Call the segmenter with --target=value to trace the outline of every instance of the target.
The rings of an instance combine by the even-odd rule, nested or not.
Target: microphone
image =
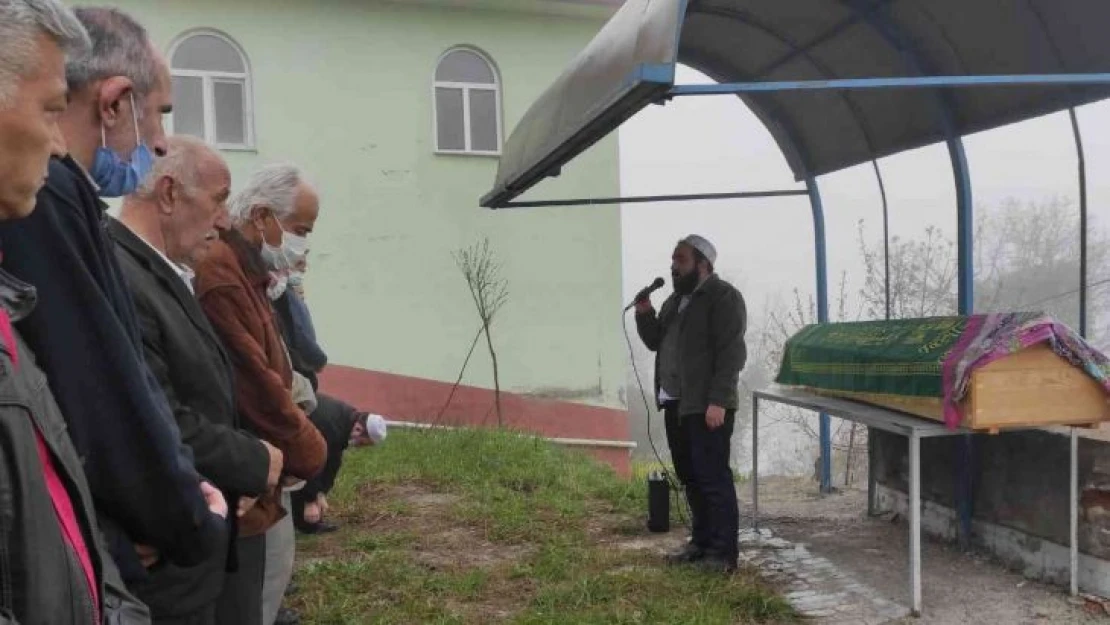
[[[637,303],[646,299],[655,291],[661,288],[665,285],[665,280],[661,277],[657,277],[651,284],[638,292],[631,303],[625,308],[625,312],[634,307]]]

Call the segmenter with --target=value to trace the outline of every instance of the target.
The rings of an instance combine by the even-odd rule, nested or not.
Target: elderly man
[[[739,511],[729,459],[736,408],[738,404],[738,378],[746,359],[746,308],[740,292],[715,274],[716,249],[702,236],[690,235],[678,243],[671,257],[674,292],[664,303],[658,316],[647,297],[636,302],[636,321],[643,343],[657,353],[655,382],[659,408],[663,408],[668,442],[678,480],[683,483],[692,513],[692,538],[686,548],[671,557],[672,563],[694,562],[713,571],[732,572],[737,566]]]
[[[310,479],[322,469],[326,458],[325,440],[292,398],[293,370],[269,297],[276,287],[270,271],[289,271],[304,254],[319,211],[319,198],[295,166],[274,164],[255,172],[229,205],[234,228],[224,233],[197,270],[197,296],[204,310],[232,356],[235,367],[236,399],[247,426],[284,452],[286,473],[302,480]],[[287,516],[266,535],[267,562],[263,607],[264,622],[269,623],[276,617],[284,591],[291,577],[295,547],[292,521]],[[284,508],[289,509],[289,496],[284,495]]]
[[[119,222],[113,219],[108,228],[117,244],[116,253],[136,305],[146,359],[169,400],[185,443],[193,450],[198,472],[212,480],[230,502],[257,498],[277,486],[283,464],[281,451],[241,429],[234,401],[232,363],[193,294],[193,272],[217,238],[217,231],[229,228],[226,202],[230,193],[231,175],[224,160],[200,140],[178,136],[169,140],[167,154],[156,162],[152,172],[122,206]],[[135,590],[151,609],[156,623],[261,625],[261,597],[265,547],[260,534],[243,538],[238,547],[238,571],[230,576],[225,593],[225,554],[217,553],[203,564],[192,568],[163,567],[146,582],[135,584]],[[267,515],[248,522],[266,529],[277,521],[277,509],[254,508],[250,513]],[[226,597],[217,611],[217,600],[223,593]]]
[[[127,594],[112,559],[104,549],[81,461],[65,431],[65,423],[34,357],[11,324],[33,312],[36,290],[0,269],[0,394],[7,399],[0,409],[0,515],[0,581],[0,623],[90,625],[109,623],[137,625],[149,623],[147,609]],[[68,9],[55,0],[0,0],[0,172],[0,221],[24,218],[35,208],[35,196],[42,185],[51,153],[59,150],[57,119],[66,106],[65,53],[79,52],[90,44],[84,29]]]
[[[138,324],[110,242],[103,228],[106,206],[98,197],[132,192],[151,150],[164,153],[165,141],[160,119],[171,103],[168,69],[139,24],[115,9],[79,9],[75,12],[94,44],[88,52],[69,57],[66,67],[70,106],[57,119],[69,156],[51,160],[47,180],[37,197],[37,209],[29,218],[0,225],[4,265],[13,275],[38,287],[40,304],[35,313],[16,323],[48,378],[84,467],[110,551],[128,583],[146,578],[146,567],[164,559],[182,566],[195,566],[226,541],[226,505],[219,491],[199,477],[177,429],[169,404],[145,363]]]

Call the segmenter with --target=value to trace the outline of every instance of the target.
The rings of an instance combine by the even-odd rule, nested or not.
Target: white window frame
[[[502,85],[498,69],[489,56],[477,49],[466,46],[457,46],[449,49],[440,56],[435,65],[432,89],[432,107],[433,131],[432,138],[435,153],[442,155],[457,155],[499,157],[502,152],[504,137],[502,117]],[[437,88],[458,89],[462,91],[463,101],[464,148],[460,150],[444,149],[439,146],[439,130]],[[485,91],[494,93],[496,122],[496,137],[497,149],[492,151],[472,149],[472,122],[470,112],[470,91]],[[444,59],[451,54],[459,51],[468,52],[476,55],[483,60],[493,75],[494,83],[479,83],[444,81],[437,80],[435,76]]]
[[[228,35],[213,29],[203,28],[191,30],[181,34],[170,47],[167,55],[171,64],[171,76],[197,78],[202,80],[203,121],[205,132],[204,141],[222,150],[229,151],[256,151],[254,123],[252,72],[249,60],[244,50]],[[203,70],[179,69],[172,67],[173,56],[182,43],[197,35],[207,35],[221,39],[233,48],[239,55],[245,69],[245,73]],[[244,93],[244,143],[217,143],[216,126],[214,84],[219,82],[230,82],[242,84]],[[171,114],[166,124],[170,133],[173,134],[173,115]]]

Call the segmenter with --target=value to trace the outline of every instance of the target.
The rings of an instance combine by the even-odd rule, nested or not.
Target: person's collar
[[[132,233],[160,258],[185,284],[192,292],[196,273],[190,268],[184,265],[173,262],[167,255],[152,244],[140,233],[125,222],[120,222],[132,232]]]
[[[699,283],[692,292],[691,294],[698,293],[703,287],[705,285],[717,277],[715,273],[710,273],[702,280]]]
[[[63,158],[69,160],[78,171],[83,175],[85,179],[99,197],[100,188],[86,168],[75,158],[70,154],[67,153]]]
[[[266,288],[270,281],[270,273],[261,255],[260,245],[257,247],[250,241],[235,227],[221,232],[220,237],[231,249],[235,254],[248,280],[256,287]]]
[[[33,311],[37,304],[37,291],[34,286],[24,282],[0,268],[0,306],[7,314],[12,322],[17,322],[27,317]]]

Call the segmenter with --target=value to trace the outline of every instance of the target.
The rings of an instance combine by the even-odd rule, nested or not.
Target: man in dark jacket
[[[36,211],[28,218],[0,225],[5,267],[18,278],[39,288],[40,307],[17,325],[46,374],[84,466],[110,550],[126,582],[145,579],[146,567],[161,559],[185,566],[197,565],[226,540],[226,505],[220,492],[198,476],[165,397],[145,362],[137,319],[104,225],[106,207],[97,196],[131,193],[151,151],[164,152],[163,114],[171,104],[169,70],[139,24],[115,9],[78,9],[76,13],[94,44],[89,53],[72,56],[66,65],[70,104],[58,121],[69,157],[51,160],[46,184],[38,194]]]
[[[185,136],[169,139],[167,155],[157,161],[150,175],[123,204],[119,221],[111,220],[109,230],[116,243],[116,254],[136,305],[146,359],[169,400],[185,443],[193,450],[198,471],[212,480],[230,502],[257,498],[277,486],[282,468],[282,453],[241,428],[235,406],[232,367],[230,359],[193,294],[192,271],[216,239],[218,230],[230,227],[226,207],[232,181],[225,160],[199,140]],[[217,553],[197,567],[183,568],[168,565],[151,574],[151,580],[134,585],[135,592],[150,606],[156,624],[206,625],[219,622],[240,625],[261,625],[261,575],[254,575],[256,584],[229,584],[228,600],[217,602],[225,588],[226,553]],[[264,562],[264,544],[243,551],[239,569],[247,575],[260,572]]]
[[[696,562],[709,569],[730,572],[736,569],[739,511],[729,460],[735,413],[738,407],[738,378],[746,360],[746,309],[741,293],[714,273],[716,251],[708,240],[693,234],[678,243],[672,257],[672,275],[675,291],[664,303],[658,316],[647,297],[635,303],[638,331],[646,347],[656,352],[655,385],[658,404],[664,414],[668,442],[678,480],[684,485],[692,516],[692,538],[685,549],[671,557],[673,562]]]
[[[0,623],[30,625],[147,625],[150,617],[145,607],[127,594],[114,563],[104,548],[81,462],[66,432],[65,423],[31,352],[11,325],[32,312],[36,298],[35,289],[0,269],[0,398],[0,529]],[[66,107],[65,53],[78,52],[90,44],[83,28],[70,11],[56,0],[0,0],[0,171],[0,221],[24,218],[35,209],[35,196],[42,184],[51,153],[58,150],[57,115]]]

